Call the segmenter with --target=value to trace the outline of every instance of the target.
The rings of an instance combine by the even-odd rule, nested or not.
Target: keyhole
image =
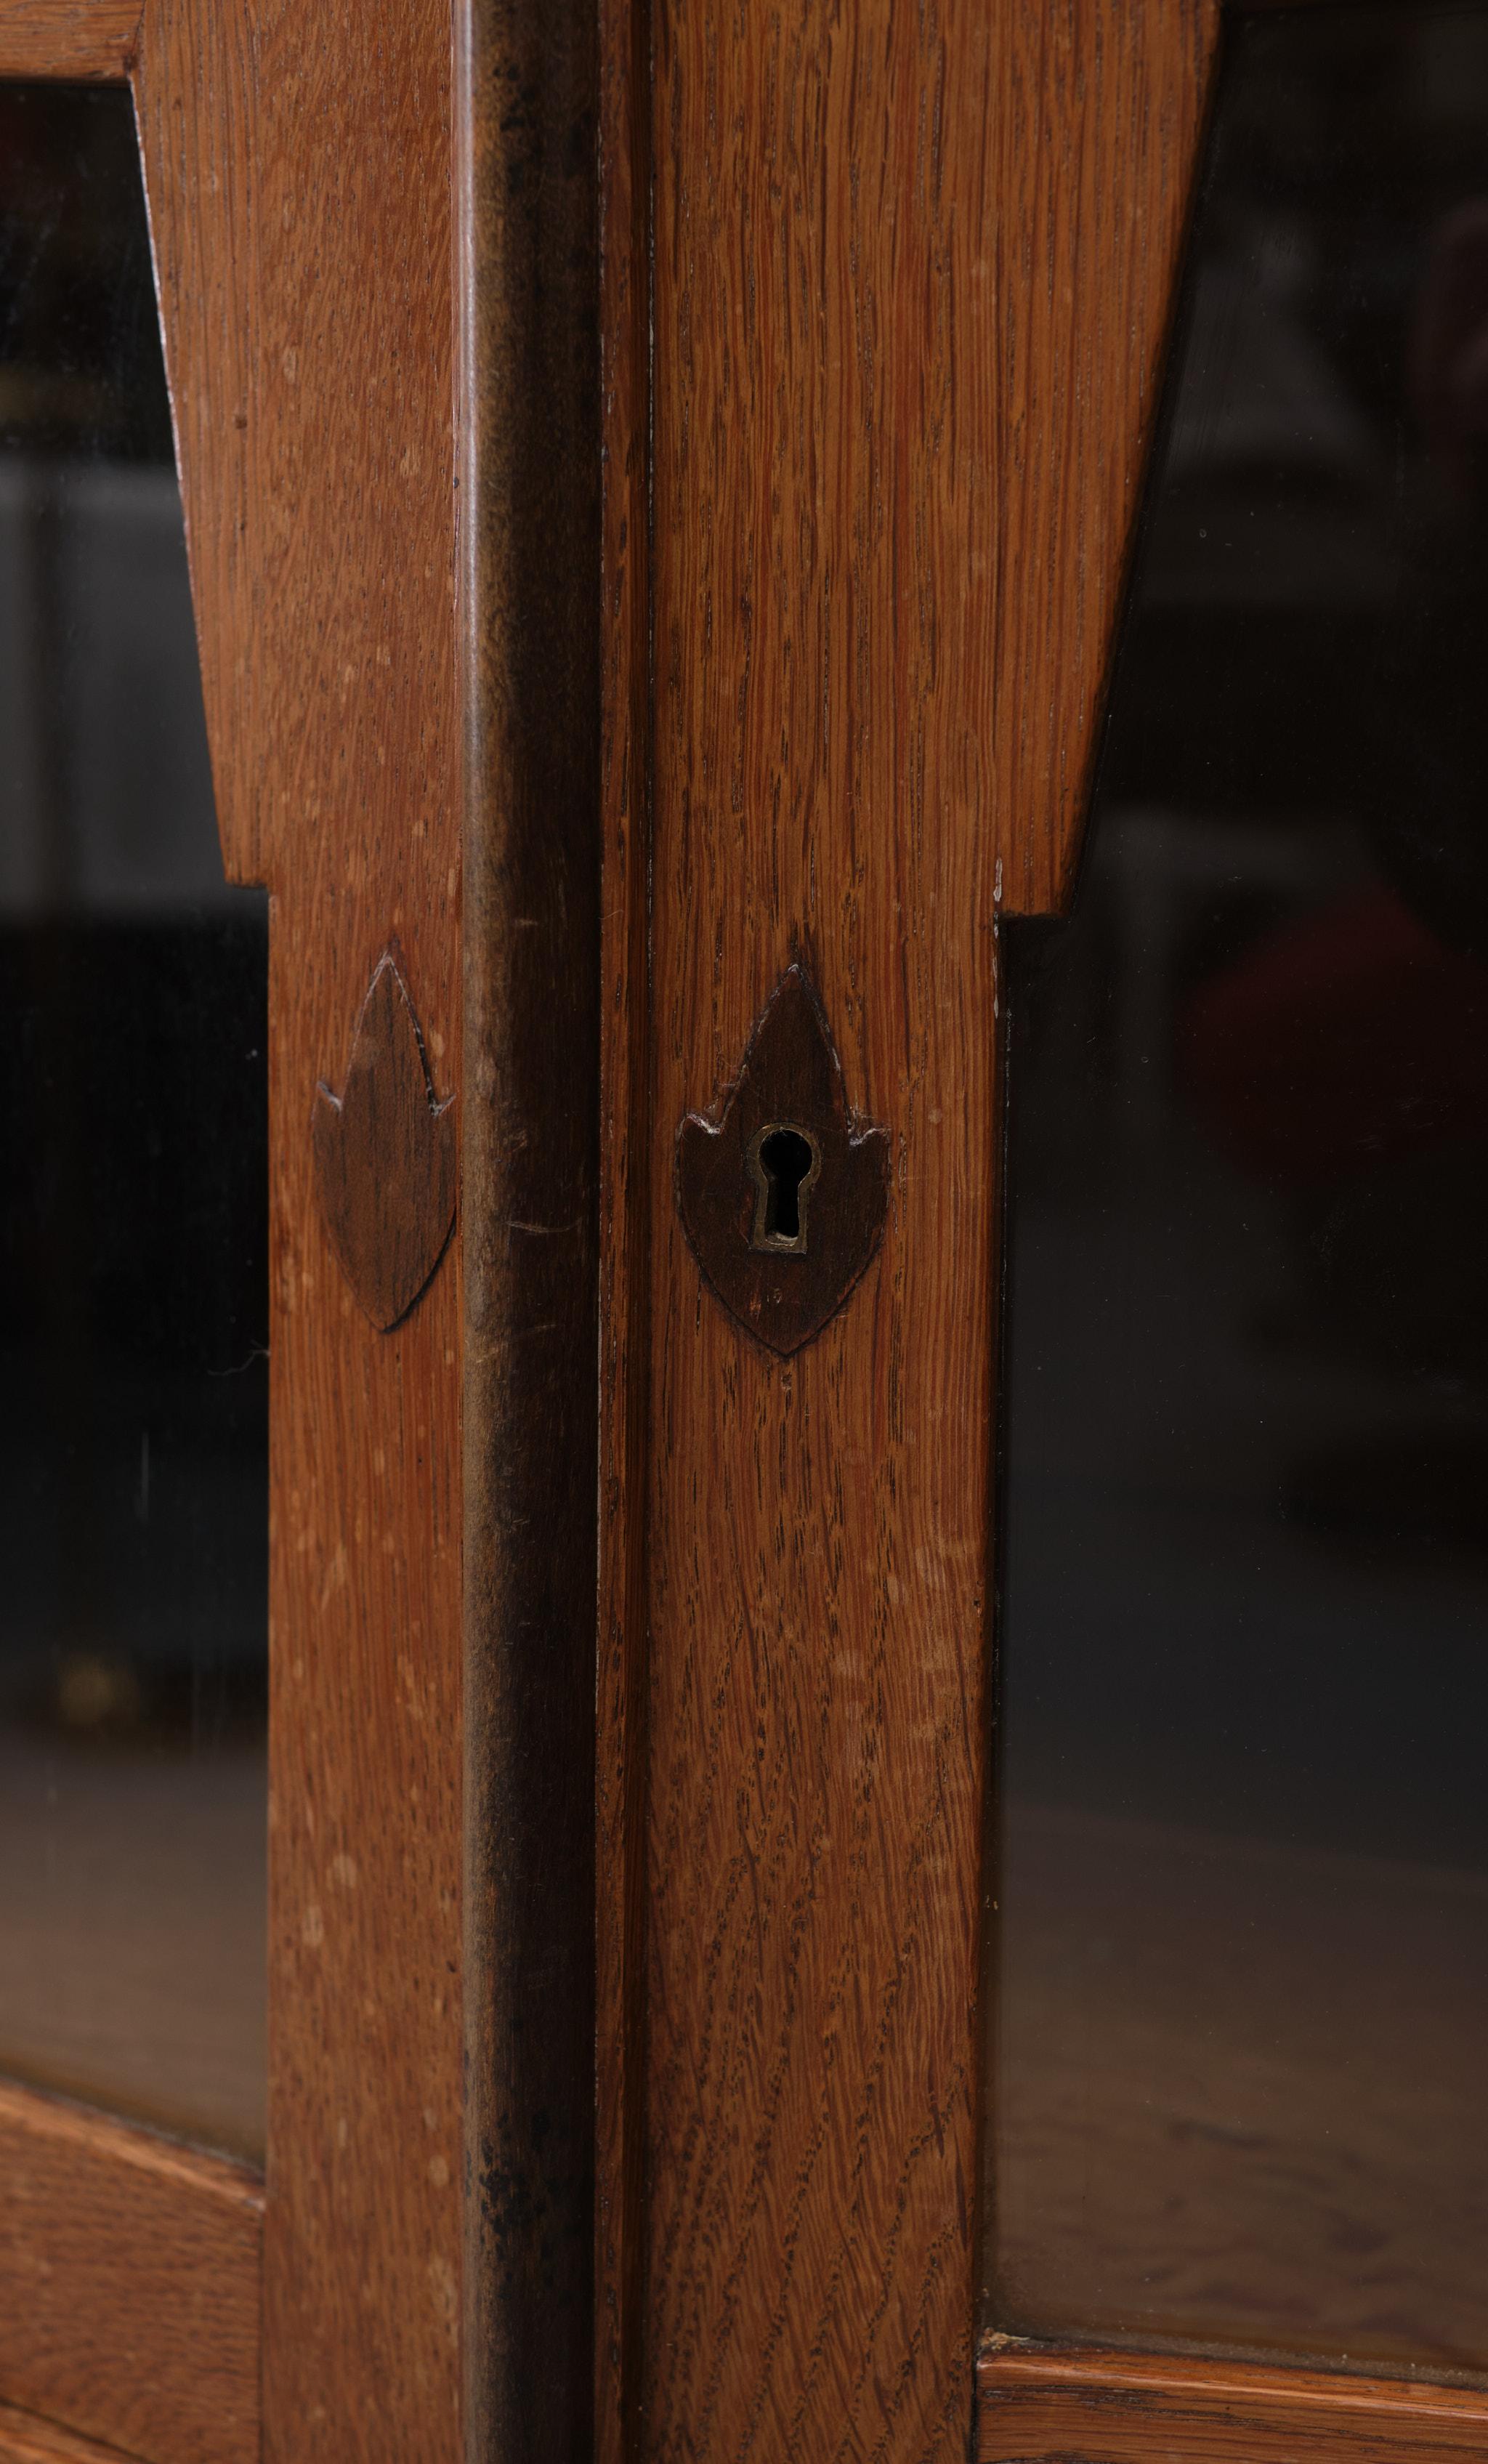
[[[791,1124],[773,1124],[760,1131],[751,1143],[748,1160],[757,1192],[752,1245],[777,1252],[800,1254],[806,1250],[806,1210],[809,1195],[820,1172],[820,1159],[816,1143],[809,1133]]]

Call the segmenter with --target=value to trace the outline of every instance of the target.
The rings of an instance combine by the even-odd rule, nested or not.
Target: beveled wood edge
[[[221,2455],[240,2460],[257,2453],[257,2385],[264,2187],[258,2172],[237,2160],[196,2148],[77,2102],[0,2080],[0,2183],[5,2189],[4,2233],[0,2234],[0,2320],[15,2321],[34,2286],[40,2308],[18,2360],[0,2351],[0,2458],[108,2454],[87,2438],[121,2439],[120,2453],[145,2453],[133,2425],[143,2418],[222,2420]],[[225,2335],[207,2348],[182,2321],[191,2292],[209,2277],[210,2314]],[[196,2451],[188,2432],[148,2442],[149,2464],[171,2464]],[[99,2320],[98,2281],[112,2247],[119,2267],[108,2282],[107,2321]],[[55,2426],[75,2388],[87,2431]],[[143,2248],[121,2247],[118,2228],[121,2215],[141,2227]]]
[[[219,2200],[237,2211],[262,2216],[265,2186],[259,2169],[237,2159],[197,2147],[73,2100],[0,2079],[0,2133],[45,2141],[57,2149],[74,2148],[93,2162],[102,2159],[122,2168],[149,2174],[157,2183],[178,2186],[184,2194]]]
[[[142,0],[0,0],[0,78],[94,82],[125,82],[136,54],[142,18]]]
[[[1116,559],[1116,585],[1110,599],[1099,668],[1093,724],[1088,728],[1070,821],[1062,832],[1055,894],[1043,904],[1006,912],[1066,917],[1073,910],[1089,839],[1106,735],[1147,513],[1158,473],[1165,410],[1174,383],[1186,281],[1202,184],[1211,154],[1228,30],[1244,14],[1294,6],[1331,6],[1334,0],[1202,0],[1205,57],[1198,113],[1183,161],[1171,166],[1170,177],[1182,187],[1183,205],[1179,225],[1171,241],[1164,309],[1153,360],[1148,407],[1142,422],[1124,536]]]
[[[1488,2391],[1241,2362],[1135,2353],[1119,2348],[1042,2346],[993,2337],[984,2340],[977,2357],[976,2464],[1046,2464],[1078,2454],[1082,2464],[1138,2464],[1159,2449],[1169,2464],[1351,2464],[1364,2452],[1377,2464],[1413,2464],[1413,2458],[1481,2457],[1488,2450]]]
[[[85,2439],[36,2415],[0,2402],[0,2464],[130,2464],[120,2450]]]

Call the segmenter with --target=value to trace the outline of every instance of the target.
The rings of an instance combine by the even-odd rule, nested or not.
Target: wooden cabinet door
[[[460,1230],[453,1230],[460,1089],[460,771],[456,704],[449,15],[436,7],[375,11],[30,0],[0,10],[0,71],[7,79],[114,82],[133,94],[168,374],[217,812],[228,877],[270,891],[271,1636],[267,2162],[240,2167],[19,2089],[4,2093],[6,2245],[0,2263],[0,2448],[19,2457],[125,2453],[164,2464],[254,2455],[449,2457],[458,2453],[462,2256]]]
[[[1069,880],[1215,34],[1210,10],[1158,0],[1138,9],[611,10],[604,18],[605,833],[600,1877],[600,2452],[922,2456],[965,2453],[974,2410],[997,1219],[996,997],[999,917],[1058,901]],[[727,1090],[757,1068],[749,1039],[793,965],[809,979],[853,1114],[887,1133],[889,1198],[882,1246],[840,1309],[804,1347],[772,1350],[770,1318],[721,1307],[673,1199],[686,1115],[737,1140]],[[799,1106],[788,1061],[758,1105]]]
[[[142,178],[225,881],[268,891],[268,2109],[223,2154],[53,2093],[69,2079],[0,2087],[0,2450],[25,2459],[123,2453],[156,2463],[587,2453],[592,2443],[594,1709],[600,605],[595,27],[583,11],[137,5],[135,0],[0,0],[4,90],[102,84],[128,98]],[[25,147],[5,172],[6,238],[24,241]],[[128,2113],[175,2123],[146,2084]],[[9,319],[25,251],[0,270]]]
[[[1216,68],[1253,21],[1206,0],[1018,7],[620,4],[602,11],[603,607],[597,2448],[606,2457],[1099,2459],[1467,2454],[1484,2442],[1484,2399],[1439,2342],[1395,2377],[1294,2329],[1288,2368],[1257,2333],[1195,2334],[1030,2332],[979,2290],[998,2180],[987,2040],[1002,1993],[997,1802],[990,1793],[999,1565],[995,1546],[1004,1119],[1000,1072],[1009,923],[1068,911]],[[1180,736],[1198,669],[1176,664],[1172,691],[1144,723]],[[768,1159],[782,1130],[797,1138],[783,1217]],[[1458,47],[1440,89],[1480,107]],[[864,1188],[883,1155],[882,1225]],[[1050,2098],[1050,2130],[1090,2129]]]
[[[226,874],[269,892],[270,1385],[269,2046],[264,2157],[249,2164],[20,2084],[0,2090],[11,2229],[0,2249],[0,2451],[19,2458],[691,2458],[1269,2459],[1479,2453],[1488,2421],[1471,2361],[1364,2371],[1330,2346],[1117,2328],[1098,2302],[1045,2332],[983,2286],[1008,2174],[988,2044],[1010,1984],[999,1778],[1002,1463],[1017,1441],[1001,1360],[1018,920],[1075,913],[1082,851],[1140,508],[1217,77],[1256,13],[1204,0],[1061,0],[1046,8],[862,0],[603,0],[596,12],[505,0],[373,12],[290,0],[0,0],[0,76],[128,89],[142,165]],[[1422,418],[1454,470],[1477,468],[1471,368],[1437,386],[1427,334]],[[1478,89],[1451,45],[1432,71],[1438,118],[1473,134]]]

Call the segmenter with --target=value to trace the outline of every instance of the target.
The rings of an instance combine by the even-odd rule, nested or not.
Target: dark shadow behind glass
[[[136,142],[127,95],[107,89],[0,86],[0,1107],[7,1170],[0,1199],[0,1370],[8,1395],[0,1448],[0,2068],[250,2154],[262,2150],[267,1632],[267,902],[227,886],[216,831],[178,488]]]
[[[991,2038],[988,2324],[1004,2332],[1308,2355],[1346,2367],[1488,2372],[1488,9],[1345,6],[1236,19],[1230,33],[1080,891],[1068,920],[1010,926],[1006,940],[1008,1154],[1000,1511],[996,1988]]]

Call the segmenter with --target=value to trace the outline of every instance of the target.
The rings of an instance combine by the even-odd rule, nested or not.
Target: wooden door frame
[[[270,2152],[267,2181],[35,2097],[0,2098],[0,2149],[39,2168],[22,2270],[52,2271],[57,2340],[45,2365],[0,2349],[0,2457],[275,2458],[586,2451],[585,1923],[596,1892],[595,2453],[608,2464],[719,2449],[924,2457],[1007,2458],[1348,2454],[1367,2434],[1391,2461],[1483,2450],[1488,2409],[1476,2394],[974,2340],[996,1190],[996,945],[1002,914],[1055,911],[1068,893],[1218,33],[1218,0],[1062,0],[1033,10],[854,0],[784,22],[767,0],[600,0],[598,18],[480,0],[448,12],[233,0],[0,0],[0,74],[129,82],[142,134],[221,826],[230,874],[271,888],[274,1455]],[[671,1178],[679,1119],[723,1101],[771,987],[794,957],[812,970],[857,1109],[891,1133],[894,1172],[884,1250],[816,1344],[784,1368],[722,1315],[680,1236]],[[340,1087],[361,995],[395,934],[440,1096],[459,1101],[469,1214],[412,1314],[383,1334],[358,1310],[316,1208],[309,1128],[317,1083]],[[599,1599],[594,1866],[568,1828],[584,1791],[597,1446]],[[99,2218],[118,2252],[145,2253],[98,2369]],[[587,128],[599,111],[599,406],[586,341],[595,279]],[[162,2323],[205,2280],[220,2313],[186,2338]]]
[[[127,82],[135,99],[174,421],[219,825],[229,877],[270,889],[271,1444],[270,1983],[267,2179],[20,2091],[0,2098],[0,2138],[9,2182],[31,2189],[0,2270],[9,2321],[0,2358],[0,2454],[72,2453],[91,2439],[162,2464],[363,2456],[449,2459],[459,2451],[463,2176],[461,2070],[461,1244],[458,1225],[422,1297],[390,1333],[373,1325],[339,1264],[316,1196],[312,1121],[319,1085],[341,1089],[368,980],[395,940],[438,1097],[460,1100],[462,786],[457,718],[450,15],[436,0],[382,10],[312,0],[0,0],[0,76]],[[401,1123],[429,1100],[407,1031],[373,1062]],[[440,1230],[372,1191],[378,1239],[432,1243]],[[378,1182],[382,1150],[359,1156],[360,1187]]]
[[[996,946],[999,915],[1057,904],[1069,878],[1155,388],[1214,33],[1205,0],[1065,0],[1044,11],[851,0],[843,11],[608,0],[602,21],[602,200],[605,433],[600,1820],[599,2455],[721,2453],[748,2424],[765,2451],[916,2458],[965,2453],[973,2415],[996,1220]],[[729,1321],[701,1285],[672,1206],[671,1150],[683,1113],[722,1102],[773,983],[804,954],[838,1041],[852,1102],[890,1132],[893,1197],[881,1257],[818,1341],[783,1366]]]
[[[391,13],[341,0],[0,0],[0,75],[128,83],[142,141],[221,831],[230,875],[270,886],[272,1214],[271,2035],[268,2179],[41,2097],[0,2090],[0,2164],[27,2186],[0,2266],[0,2454],[79,2453],[91,2435],[165,2464],[342,2456],[569,2458],[588,2452],[592,2415],[593,1857],[597,1172],[599,483],[595,14],[530,0],[422,0]],[[391,1333],[368,1323],[333,1255],[313,1190],[311,1119],[318,1084],[340,1087],[366,982],[394,937],[440,1097],[459,1099],[464,1214],[426,1292]]]
[[[604,427],[597,2447],[602,2464],[744,2455],[1108,2464],[1479,2455],[1488,2444],[1488,2398],[1471,2391],[1128,2353],[1046,2349],[974,2334],[981,2079],[978,2007],[987,1716],[997,1128],[996,942],[1003,915],[1060,913],[1072,890],[1104,693],[1219,46],[1221,0],[1051,0],[1030,7],[858,0],[781,13],[772,0],[602,0],[602,299]],[[783,1365],[722,1310],[681,1235],[672,1147],[689,1109],[723,1130],[749,1037],[782,969],[803,957],[821,992],[855,1103],[892,1136],[892,1201],[881,1257],[817,1341]]]

